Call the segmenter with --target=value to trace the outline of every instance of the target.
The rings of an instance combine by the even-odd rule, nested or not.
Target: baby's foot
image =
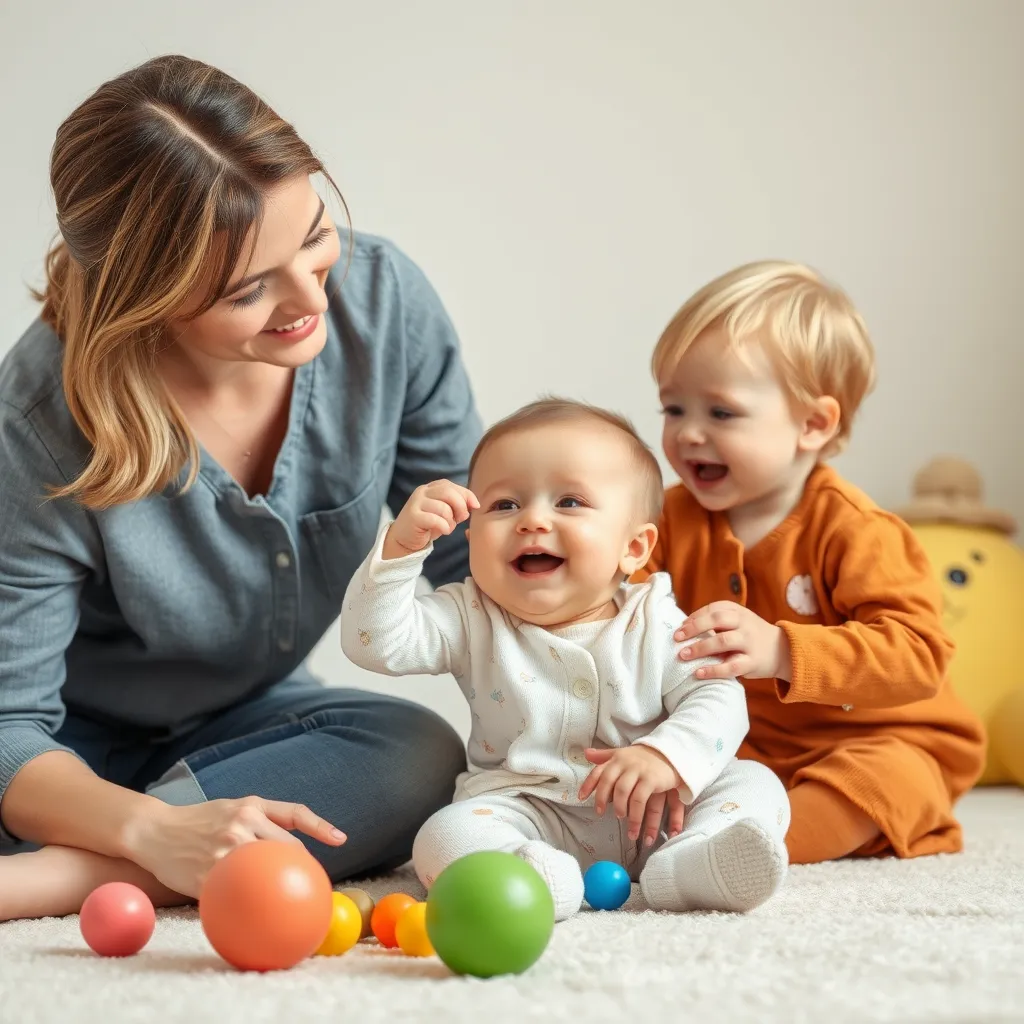
[[[584,889],[582,874],[578,862],[569,854],[540,841],[529,841],[517,851],[517,855],[538,872],[544,880],[552,894],[555,906],[555,921],[561,921],[573,916],[579,911],[583,901]]]
[[[640,878],[641,889],[651,909],[678,911],[693,910],[750,911],[768,900],[781,886],[788,868],[788,855],[785,845],[754,819],[742,819],[710,837],[703,834],[682,835],[668,843],[651,857]]]

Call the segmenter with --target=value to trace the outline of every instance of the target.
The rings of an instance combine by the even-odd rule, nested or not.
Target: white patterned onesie
[[[680,660],[674,633],[686,616],[676,607],[668,574],[658,573],[642,584],[623,584],[613,597],[620,610],[614,618],[551,630],[517,619],[485,596],[471,579],[418,595],[416,582],[430,549],[392,560],[380,558],[386,528],[348,586],[341,617],[342,649],[360,667],[388,675],[453,673],[473,711],[467,770],[457,781],[454,803],[428,819],[416,838],[412,860],[425,887],[454,859],[479,849],[499,849],[518,854],[539,870],[553,890],[559,920],[579,910],[583,894],[582,871],[596,860],[614,860],[626,867],[653,908],[747,910],[763,902],[781,885],[787,863],[784,839],[789,823],[789,801],[782,783],[766,766],[734,757],[749,727],[743,686],[736,680],[697,680],[695,671],[711,659]],[[615,748],[635,743],[649,745],[668,759],[684,781],[679,791],[687,810],[682,834],[647,847],[627,838],[627,821],[594,814],[594,795],[582,802],[577,793],[592,767],[583,754],[586,747]]]

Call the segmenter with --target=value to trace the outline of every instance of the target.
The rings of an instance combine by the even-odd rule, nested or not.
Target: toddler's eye
[[[675,405],[664,405],[661,411],[663,415],[670,417],[677,417],[683,415],[683,410],[681,406]]]
[[[584,507],[584,503],[581,499],[571,496],[567,496],[559,499],[555,507],[564,508],[580,508]]]
[[[969,580],[969,575],[967,571],[958,567],[954,567],[947,570],[946,576],[950,583],[958,587],[965,586]]]
[[[733,414],[728,410],[719,408],[715,408],[711,412],[712,417],[719,420],[724,420],[732,418]]]
[[[510,511],[514,510],[518,507],[515,501],[511,499],[499,499],[492,504],[490,508],[491,511]]]

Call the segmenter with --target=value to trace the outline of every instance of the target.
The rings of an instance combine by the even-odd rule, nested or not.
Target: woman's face
[[[254,362],[293,367],[309,362],[321,351],[327,337],[323,314],[329,304],[323,287],[329,270],[341,255],[338,231],[307,176],[298,176],[268,195],[263,221],[250,260],[236,267],[227,290],[211,309],[194,318],[174,322],[170,331],[181,354],[210,368],[223,363]]]

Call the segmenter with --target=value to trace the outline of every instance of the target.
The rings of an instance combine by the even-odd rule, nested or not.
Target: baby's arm
[[[942,624],[940,591],[931,564],[910,528],[886,512],[875,512],[857,530],[845,529],[830,537],[826,551],[824,583],[836,611],[847,620],[841,625],[829,626],[781,621],[777,623],[787,637],[792,665],[788,680],[777,680],[779,699],[840,706],[849,703],[862,708],[894,707],[932,697],[939,691],[955,648]]]
[[[691,804],[708,784],[714,781],[737,752],[750,727],[743,685],[734,678],[697,678],[697,669],[718,663],[718,658],[702,658],[683,662],[678,657],[678,649],[671,630],[665,629],[663,635],[650,628],[648,640],[650,664],[659,666],[662,684],[663,704],[669,716],[649,733],[634,742],[657,750],[677,771],[681,779],[680,794],[685,804]],[[682,621],[682,614],[673,603],[665,602],[662,607],[675,625]]]
[[[429,595],[417,596],[415,587],[424,563],[438,537],[449,533],[479,505],[471,492],[445,479],[417,487],[395,520],[380,533],[376,546],[350,581],[346,591],[341,618],[341,643],[348,658],[361,667],[388,675],[452,672],[459,676],[465,672],[469,643],[464,584],[450,584]]]
[[[416,589],[422,566],[432,547],[397,558],[385,559],[381,557],[387,531],[382,531],[374,548],[353,576],[346,591],[341,617],[341,646],[347,657],[362,668],[386,675],[464,673],[468,656],[468,637],[463,584],[449,584],[435,592],[418,595]]]

